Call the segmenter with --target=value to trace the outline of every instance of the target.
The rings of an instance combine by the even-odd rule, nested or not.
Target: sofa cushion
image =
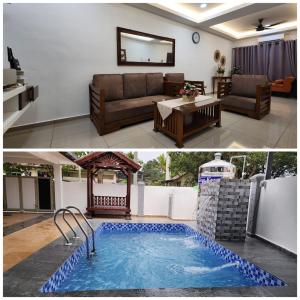
[[[171,97],[164,95],[156,95],[154,96],[149,96],[138,98],[126,99],[114,101],[105,103],[106,114],[105,114],[106,122],[111,122],[120,120],[130,118],[144,114],[151,113],[154,111],[154,106],[153,101],[158,102],[164,99],[169,100],[175,97]]]
[[[283,82],[283,79],[278,79],[280,80],[275,80],[274,83],[271,84],[277,83],[275,84],[283,84],[284,80]]]
[[[165,76],[166,81],[173,82],[184,82],[184,73],[166,73]]]
[[[264,85],[269,82],[268,81],[267,76],[263,75],[233,75],[232,78],[232,86],[231,93],[234,95],[246,97],[251,97],[256,98],[256,86],[259,85]]]
[[[255,110],[256,103],[256,99],[254,98],[245,97],[233,95],[229,95],[222,98],[221,103],[227,105],[233,106],[233,107],[245,109],[253,111]]]
[[[124,85],[124,98],[130,99],[131,98],[143,97],[146,96],[146,74],[142,73],[131,73],[129,74],[125,74],[123,75]]]
[[[163,73],[147,73],[146,75],[147,91],[147,95],[158,95],[163,94],[164,90],[163,81]]]
[[[93,85],[100,88],[105,90],[105,101],[110,101],[123,99],[124,98],[123,93],[123,76],[119,74],[97,74],[93,76]]]

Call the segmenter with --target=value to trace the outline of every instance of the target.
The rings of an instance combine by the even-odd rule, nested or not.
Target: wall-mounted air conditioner
[[[270,35],[258,37],[257,41],[259,42],[257,43],[267,42],[277,40],[283,40],[284,38],[284,33],[282,33],[278,34]]]

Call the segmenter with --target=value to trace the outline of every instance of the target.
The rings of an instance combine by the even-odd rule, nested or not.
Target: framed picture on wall
[[[121,54],[120,57],[121,55],[121,61],[122,61],[126,62],[127,60],[126,53],[126,49],[122,49],[120,50]]]

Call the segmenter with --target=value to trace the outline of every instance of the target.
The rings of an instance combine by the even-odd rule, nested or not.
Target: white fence
[[[53,183],[52,179],[48,178],[42,178],[42,180],[49,180],[50,200],[48,196],[49,191],[47,189],[43,189],[39,192],[40,185],[39,183],[40,179],[37,177],[26,176],[22,177],[16,176],[3,176],[3,206],[4,210],[13,211],[50,211],[54,209]],[[46,201],[49,208],[45,209],[45,205],[40,206],[41,202],[44,205]]]
[[[257,219],[256,230],[256,235],[261,237],[294,253],[297,253],[297,177],[288,177],[286,178],[279,178],[268,180],[266,182],[266,186],[261,189]]]
[[[187,187],[174,187],[152,186],[144,186],[144,196],[143,200],[144,214],[146,216],[168,216],[174,219],[182,219],[193,220],[195,219],[197,203],[197,192],[195,189]],[[82,182],[63,182],[63,206],[74,205],[80,208],[85,213],[87,203],[86,202],[86,183]],[[120,184],[94,184],[94,195],[121,196],[126,196],[126,185]],[[138,185],[131,185],[131,208],[133,216],[138,214]]]

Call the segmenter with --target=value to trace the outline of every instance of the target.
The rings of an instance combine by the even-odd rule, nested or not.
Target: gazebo
[[[131,215],[130,202],[130,191],[132,178],[132,174],[138,171],[142,167],[134,161],[128,158],[127,156],[120,152],[94,152],[74,161],[77,164],[87,170],[87,211],[91,216],[95,216],[95,213],[108,212],[124,212],[126,218],[130,219]],[[93,188],[94,177],[100,169],[109,169],[121,171],[127,178],[127,192],[126,196],[106,196],[94,195]]]

